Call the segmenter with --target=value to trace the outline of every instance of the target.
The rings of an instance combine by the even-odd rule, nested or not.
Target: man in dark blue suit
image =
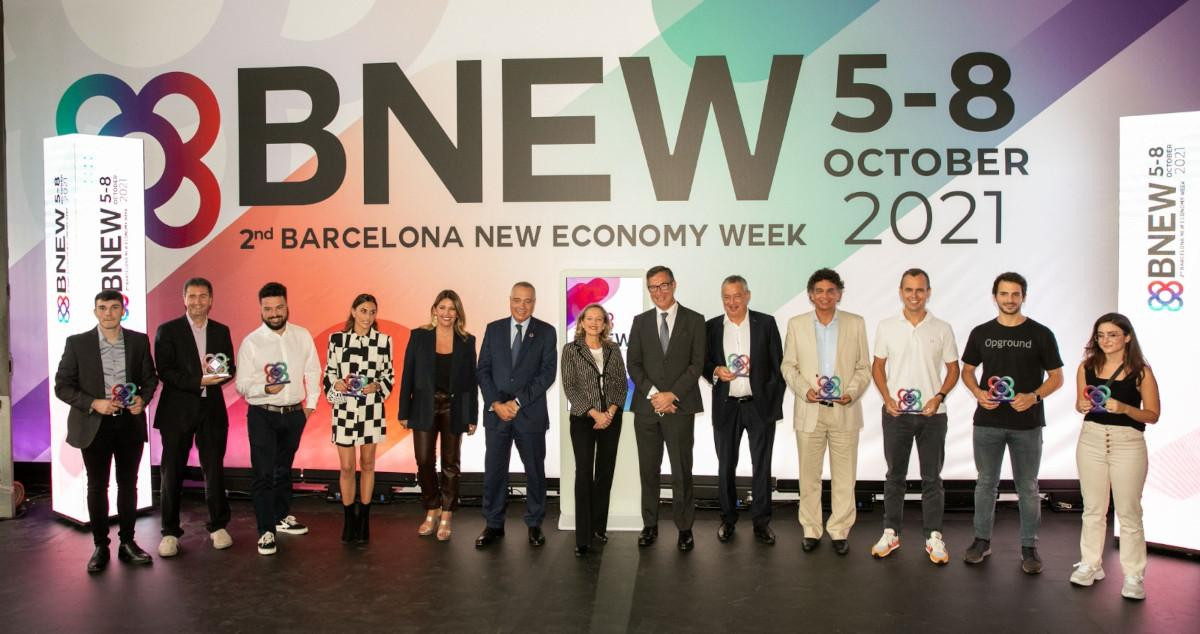
[[[546,433],[549,427],[546,392],[555,380],[557,365],[555,329],[549,324],[532,317],[536,299],[535,288],[527,282],[517,282],[510,293],[510,317],[491,322],[486,328],[478,361],[477,376],[486,407],[484,418],[486,445],[483,509],[486,527],[476,540],[476,548],[482,548],[503,537],[511,450],[515,443],[524,466],[527,479],[525,520],[531,546],[543,546],[545,538],[540,527],[545,515],[546,485],[544,466],[546,451]]]

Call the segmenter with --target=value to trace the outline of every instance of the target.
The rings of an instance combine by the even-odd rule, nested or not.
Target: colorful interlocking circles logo
[[[988,379],[988,393],[991,400],[997,402],[1010,402],[1015,398],[1014,381],[1010,376],[999,377],[993,376]]]
[[[922,395],[920,389],[900,389],[897,393],[897,398],[900,408],[900,413],[918,413],[923,410]]]
[[[284,362],[269,363],[264,366],[264,370],[266,378],[267,385],[281,385],[290,383],[290,378],[288,374],[288,365]]]
[[[57,319],[59,323],[69,323],[70,319],[70,302],[69,297],[61,295],[57,297]]]
[[[727,367],[735,377],[749,377],[750,371],[750,356],[743,354],[739,355],[730,353],[727,358]]]
[[[119,406],[123,408],[128,408],[133,405],[137,390],[137,385],[130,383],[118,384],[113,386],[111,392],[112,401]]]
[[[1085,395],[1092,405],[1089,411],[1092,413],[1099,413],[1107,411],[1105,406],[1111,395],[1111,390],[1107,385],[1093,386],[1088,385],[1085,390]]]
[[[105,74],[96,74],[83,77],[67,88],[59,102],[56,115],[57,134],[78,133],[77,115],[82,105],[93,97],[106,97],[117,105],[119,113],[100,127],[99,135],[124,136],[137,132],[147,134],[161,145],[166,164],[159,180],[145,191],[146,236],[163,247],[184,248],[198,243],[212,231],[218,219],[220,207],[220,188],[211,170],[201,160],[213,145],[220,127],[220,112],[216,98],[210,88],[196,76],[181,72],[171,72],[154,77],[137,93],[120,78]],[[162,99],[171,95],[180,95],[193,103],[200,117],[195,133],[185,143],[174,125],[154,110]],[[199,195],[199,203],[193,219],[183,226],[168,225],[159,218],[158,210],[174,196],[185,178],[191,181]]]
[[[365,397],[366,395],[362,391],[368,381],[362,375],[354,374],[350,374],[344,379],[347,387],[347,393],[349,396],[360,397]]]
[[[1183,306],[1182,294],[1184,289],[1180,282],[1173,280],[1168,282],[1156,281],[1150,282],[1148,286],[1148,307],[1155,312],[1164,310],[1174,312],[1181,310]]]
[[[841,381],[838,376],[827,377],[822,375],[818,379],[818,385],[819,399],[824,402],[840,399],[842,395]]]

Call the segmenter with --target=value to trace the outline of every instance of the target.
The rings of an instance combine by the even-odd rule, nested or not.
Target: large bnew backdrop
[[[566,273],[638,270],[664,263],[676,270],[679,301],[711,317],[720,313],[719,281],[734,272],[750,279],[753,308],[774,314],[780,324],[810,308],[803,286],[814,268],[835,266],[847,282],[842,308],[865,315],[871,336],[878,321],[899,311],[899,272],[917,265],[932,275],[931,311],[953,325],[961,347],[971,327],[994,316],[990,282],[1001,270],[1020,270],[1030,281],[1026,312],[1055,331],[1071,377],[1095,316],[1116,308],[1118,120],[1120,116],[1200,109],[1200,88],[1189,60],[1200,58],[1200,2],[1069,0],[905,2],[368,2],[55,2],[5,1],[5,66],[14,371],[14,438],[17,460],[49,459],[44,222],[40,167],[42,138],[74,132],[138,136],[146,141],[148,329],[182,313],[181,282],[201,274],[216,285],[213,317],[230,325],[236,342],[259,324],[255,292],[264,281],[279,280],[290,288],[291,319],[315,332],[320,351],[360,291],[377,295],[384,330],[394,336],[398,369],[409,329],[425,322],[433,295],[448,286],[462,293],[470,331],[506,314],[510,283],[525,278],[539,288],[538,315],[562,328]],[[1072,479],[1079,420],[1068,388],[1048,399],[1042,477]],[[969,398],[960,387],[952,393],[945,477],[973,479]],[[308,423],[297,466],[335,469],[327,404]],[[860,451],[860,478],[883,478],[878,397],[870,393]],[[378,464],[382,470],[414,470],[409,434],[392,425]],[[231,429],[227,465],[248,465],[243,402],[230,389]],[[717,471],[707,417],[698,418],[696,472]],[[773,460],[777,477],[796,477],[794,437],[781,433]],[[548,473],[559,473],[559,386],[552,387]],[[463,469],[483,470],[483,437],[465,440]],[[70,321],[77,332],[94,325],[86,310]],[[1167,407],[1184,406],[1184,394],[1163,394]]]

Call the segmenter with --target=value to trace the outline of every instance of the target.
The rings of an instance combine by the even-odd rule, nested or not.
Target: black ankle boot
[[[369,542],[369,521],[371,504],[364,504],[360,502],[358,505],[359,511],[357,526],[356,542],[360,544],[365,544]]]
[[[357,526],[356,509],[357,503],[347,505],[343,503],[344,517],[343,529],[341,537],[341,543],[346,544],[356,541],[356,530]]]

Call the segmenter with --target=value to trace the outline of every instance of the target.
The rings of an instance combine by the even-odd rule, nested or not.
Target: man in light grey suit
[[[795,397],[793,421],[798,445],[800,488],[799,520],[804,530],[803,551],[810,552],[817,546],[823,534],[821,507],[821,481],[825,451],[828,446],[830,459],[832,512],[825,527],[838,554],[845,555],[848,551],[847,536],[856,516],[854,495],[858,442],[863,420],[860,398],[870,385],[870,366],[864,319],[860,316],[836,309],[844,287],[841,277],[832,269],[822,268],[813,273],[806,287],[815,311],[793,317],[789,322],[781,370]]]
[[[704,411],[698,384],[704,361],[706,325],[701,314],[678,305],[674,297],[676,284],[672,271],[664,266],[655,266],[646,273],[647,287],[656,307],[635,317],[631,326],[627,358],[628,373],[635,385],[631,408],[634,413],[635,435],[638,447],[644,527],[637,542],[642,548],[653,544],[658,534],[657,524],[661,470],[664,443],[671,463],[673,518],[679,531],[678,548],[685,552],[693,549],[694,496],[692,474],[695,413]]]

